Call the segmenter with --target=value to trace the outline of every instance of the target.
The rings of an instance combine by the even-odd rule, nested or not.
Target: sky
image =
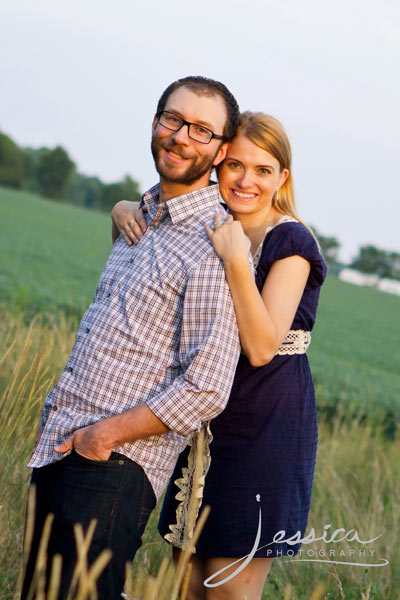
[[[242,110],[259,110],[277,117],[287,130],[293,149],[293,171],[299,215],[324,235],[336,236],[342,245],[340,256],[346,263],[356,256],[359,246],[369,244],[400,253],[399,221],[400,217],[399,163],[400,115],[400,3],[396,0],[245,0],[142,2],[123,0],[0,0],[0,129],[22,146],[65,146],[80,171],[111,182],[130,174],[144,191],[158,181],[150,151],[151,123],[159,96],[170,82],[187,75],[203,75],[223,81],[235,95]]]

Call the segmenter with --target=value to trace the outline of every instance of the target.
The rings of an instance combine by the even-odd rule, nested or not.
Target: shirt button
[[[134,259],[132,258],[130,258],[129,263],[133,263],[134,261]]]
[[[68,369],[68,372],[72,373],[73,371],[73,369],[70,365],[70,367],[68,367],[67,371]]]
[[[53,405],[52,408],[53,411],[57,411],[58,407],[55,405]]]
[[[107,297],[110,297],[111,295],[111,293],[109,293],[108,292]]]
[[[90,328],[86,328],[85,331],[87,333],[91,332],[90,331]]]

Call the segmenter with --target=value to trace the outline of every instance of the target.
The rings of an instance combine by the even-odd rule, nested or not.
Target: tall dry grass
[[[23,314],[2,310],[0,322],[0,346],[2,350],[0,357],[0,421],[1,425],[0,448],[0,459],[2,467],[0,474],[0,563],[1,567],[0,580],[0,598],[12,598],[19,584],[24,515],[29,470],[26,468],[33,446],[35,431],[44,397],[51,387],[72,346],[74,338],[74,322],[66,319],[63,315],[45,324],[37,316],[30,324],[26,324]]]
[[[357,557],[358,562],[377,562],[378,557],[390,560],[389,566],[369,568],[335,564],[329,561],[322,563],[275,560],[265,587],[264,598],[270,600],[369,599],[397,599],[400,580],[399,552],[397,548],[400,507],[400,439],[388,440],[377,429],[358,422],[344,422],[339,415],[333,426],[320,423],[320,439],[311,512],[307,531],[314,527],[317,535],[322,536],[324,525],[332,524],[331,531],[342,526],[346,531],[357,528],[361,539],[369,539],[383,533],[374,543],[363,547],[359,543],[344,541],[339,544],[315,542],[303,549],[325,550],[336,548],[336,559],[355,562],[356,556],[350,557],[350,550],[374,549],[374,556]],[[26,468],[34,441],[34,433],[43,401],[65,363],[75,338],[76,320],[61,315],[45,323],[37,318],[27,325],[22,315],[4,310],[0,322],[1,353],[0,358],[0,420],[1,424],[0,453],[2,468],[0,472],[0,599],[5,600],[17,599],[20,584],[23,525],[29,472]],[[129,597],[150,600],[171,599],[177,591],[177,576],[170,561],[170,549],[159,537],[156,531],[157,510],[154,512],[145,533],[143,545],[128,573],[126,591]],[[184,586],[187,569],[182,567],[179,572]],[[341,550],[345,557],[337,556]]]
[[[270,579],[267,583],[265,598],[280,598],[272,594],[290,584],[293,588],[293,599],[308,599],[307,590],[321,582],[326,586],[326,598],[348,598],[393,599],[398,598],[400,585],[399,539],[400,523],[400,442],[398,438],[391,441],[379,433],[372,424],[364,425],[356,421],[343,423],[339,414],[332,428],[320,423],[320,437],[311,508],[307,530],[307,534],[314,526],[317,537],[322,537],[325,525],[332,525],[326,531],[331,533],[342,527],[346,533],[356,529],[361,540],[365,541],[380,536],[376,541],[366,544],[345,540],[338,543],[321,541],[302,545],[302,558],[327,560],[325,563],[276,561]],[[330,563],[329,558],[333,561],[368,563],[379,563],[386,558],[390,564],[382,567],[363,567]],[[317,556],[318,552],[324,552],[326,556]],[[330,551],[335,553],[329,557]]]

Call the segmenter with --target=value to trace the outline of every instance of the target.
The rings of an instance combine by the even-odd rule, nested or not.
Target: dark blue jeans
[[[124,583],[126,563],[132,561],[141,543],[141,538],[150,514],[157,502],[151,485],[142,467],[121,454],[113,453],[108,461],[94,461],[84,458],[73,450],[71,454],[58,462],[33,470],[31,483],[36,484],[36,505],[34,535],[23,584],[22,599],[26,599],[31,585],[43,526],[47,514],[52,513],[54,518],[48,549],[47,572],[47,582],[49,578],[52,558],[56,554],[61,554],[63,563],[61,584],[58,600],[64,600],[67,596],[77,557],[73,527],[75,523],[81,523],[85,534],[92,518],[97,519],[97,524],[88,555],[88,565],[92,564],[103,549],[111,548],[113,557],[97,582],[97,594],[99,600],[116,600],[120,598]]]

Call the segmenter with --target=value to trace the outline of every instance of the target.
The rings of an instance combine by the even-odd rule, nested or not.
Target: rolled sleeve
[[[214,254],[189,273],[184,300],[179,354],[183,373],[165,390],[147,401],[147,406],[167,427],[183,435],[199,428],[203,422],[213,418],[223,410],[227,404],[240,351],[240,346],[235,313],[222,262]]]

